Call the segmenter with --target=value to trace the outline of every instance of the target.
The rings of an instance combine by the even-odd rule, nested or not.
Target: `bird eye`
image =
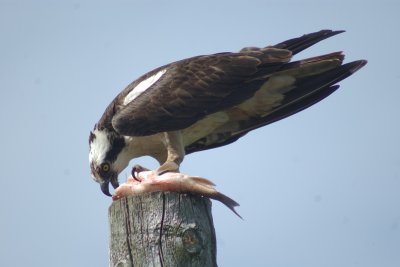
[[[104,173],[108,173],[110,170],[110,164],[108,163],[102,163],[101,165],[101,169]]]

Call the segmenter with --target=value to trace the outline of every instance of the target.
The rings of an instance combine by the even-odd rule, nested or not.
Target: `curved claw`
[[[144,171],[148,171],[149,170],[145,168],[140,165],[136,164],[136,165],[132,167],[131,174],[134,179],[139,182],[142,180],[138,175],[139,173]]]

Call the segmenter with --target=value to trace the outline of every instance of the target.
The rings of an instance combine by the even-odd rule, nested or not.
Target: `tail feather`
[[[220,147],[234,142],[252,130],[259,128],[290,116],[311,106],[325,98],[335,91],[339,88],[338,82],[348,77],[361,68],[366,65],[367,61],[363,60],[354,61],[343,65],[344,56],[342,52],[334,52],[329,54],[304,59],[283,64],[278,67],[269,64],[261,65],[257,74],[259,74],[249,81],[249,88],[262,88],[264,85],[272,91],[264,91],[266,96],[271,92],[276,90],[276,95],[281,94],[283,100],[270,108],[266,107],[265,112],[253,115],[249,115],[248,119],[243,119],[239,121],[229,130],[223,130],[226,132],[211,134],[200,139],[185,148],[187,154],[198,151]],[[321,31],[308,34],[279,43],[273,46],[269,48],[287,49],[294,55],[315,44],[323,40],[345,31],[320,30]],[[261,48],[252,47],[241,50],[245,52],[259,51]],[[275,84],[273,78],[277,77],[283,80],[277,79]],[[274,72],[270,72],[272,67],[275,67]],[[265,85],[269,80],[270,84]]]
[[[295,69],[304,65],[316,63],[323,61],[329,60],[333,60],[335,59],[341,62],[343,62],[345,56],[344,56],[343,52],[339,51],[341,52],[335,52],[323,55],[313,57],[299,60],[297,61],[290,62],[286,64],[281,67],[280,72],[292,69]]]
[[[287,93],[284,100],[281,105],[282,107],[291,103],[295,101],[299,101],[304,98],[305,98],[310,94],[316,93],[317,91],[322,89],[326,87],[329,87],[337,83],[351,75],[360,68],[367,63],[363,60],[359,60],[342,65],[321,74],[308,76],[301,78],[297,79],[295,88]]]
[[[306,98],[293,102],[289,105],[284,106],[277,110],[273,113],[268,115],[257,121],[254,121],[251,126],[244,131],[240,133],[242,136],[250,131],[264,126],[275,122],[295,114],[317,103],[330,95],[337,90],[341,86],[337,85],[326,87],[322,88],[316,93],[310,95]]]
[[[337,83],[351,75],[365,65],[368,61],[362,60],[351,62],[337,67],[321,74],[300,78],[296,83],[296,87],[285,95],[285,99],[279,107],[275,109],[269,114],[263,117],[247,121],[248,126],[233,134],[242,136],[250,131],[283,119],[297,113],[311,106],[325,98],[331,94],[339,88],[339,85],[334,85]]]
[[[328,38],[333,36],[345,32],[343,31],[322,30],[320,31],[303,35],[303,36],[287,40],[283,42],[277,44],[271,47],[277,48],[291,50],[293,55],[294,55],[321,41]]]

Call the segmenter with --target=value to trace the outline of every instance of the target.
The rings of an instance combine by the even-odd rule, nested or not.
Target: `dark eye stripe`
[[[120,137],[116,137],[118,138],[112,138],[114,139],[110,140],[111,145],[111,149],[107,152],[105,159],[106,161],[113,162],[117,159],[118,154],[121,152],[125,145],[125,141],[124,138]]]

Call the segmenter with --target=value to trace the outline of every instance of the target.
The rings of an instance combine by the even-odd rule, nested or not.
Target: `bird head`
[[[89,139],[89,161],[91,170],[91,174],[94,180],[100,184],[101,190],[105,195],[110,196],[109,186],[110,182],[114,189],[119,186],[118,179],[119,174],[128,164],[130,159],[127,156],[127,148],[125,139],[114,131],[103,127],[97,127],[97,124],[94,129],[90,134]]]

